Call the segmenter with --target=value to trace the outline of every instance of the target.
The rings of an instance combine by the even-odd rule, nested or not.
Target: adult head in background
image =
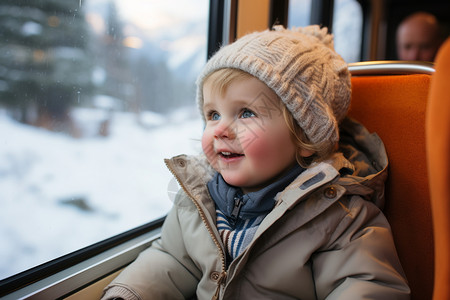
[[[426,12],[418,12],[410,15],[403,20],[397,28],[396,38],[397,56],[401,60],[433,61],[437,51],[442,41],[439,23],[435,16]]]

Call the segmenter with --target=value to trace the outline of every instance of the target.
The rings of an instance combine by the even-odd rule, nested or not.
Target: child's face
[[[241,80],[236,80],[231,83],[223,96],[207,81],[203,86],[204,102],[203,110],[206,121],[206,125],[202,139],[202,148],[208,160],[215,170],[220,172],[226,182],[231,185],[241,187],[245,193],[258,190],[277,180],[280,175],[296,163],[295,155],[296,149],[292,139],[281,109],[282,104],[277,95],[262,82],[255,78],[248,78]]]

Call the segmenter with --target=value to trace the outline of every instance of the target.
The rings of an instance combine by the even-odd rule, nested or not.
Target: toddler
[[[289,30],[277,25],[271,30],[249,34],[222,48],[208,61],[197,81],[197,101],[205,122],[202,144],[203,154],[197,157],[182,155],[165,161],[181,186],[175,202],[164,223],[161,236],[115,279],[104,291],[103,299],[399,299],[409,299],[410,291],[397,255],[389,224],[378,206],[382,206],[387,168],[387,157],[382,142],[356,121],[346,118],[351,93],[350,78],[346,63],[334,50],[332,36],[318,26],[311,26]]]

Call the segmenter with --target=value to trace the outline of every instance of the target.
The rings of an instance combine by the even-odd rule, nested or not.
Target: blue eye
[[[216,121],[220,119],[220,115],[217,112],[213,111],[211,112],[209,112],[208,115],[208,119],[211,120]]]
[[[244,109],[241,114],[241,118],[249,118],[257,116],[255,114],[255,113],[248,109]]]
[[[213,121],[214,120],[219,120],[220,119],[220,115],[217,113],[213,113],[211,117]]]

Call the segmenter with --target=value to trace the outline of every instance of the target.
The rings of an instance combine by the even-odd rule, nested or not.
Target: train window
[[[310,24],[311,0],[289,0],[288,17],[288,27],[301,27],[306,26]]]
[[[172,205],[167,194],[171,175],[164,165],[163,158],[183,153],[194,154],[199,153],[202,124],[195,103],[195,78],[206,59],[209,0],[186,1],[180,0],[83,0],[61,1],[50,0],[32,1],[3,0],[0,4],[0,242],[0,280],[4,278],[148,222],[164,215]]]
[[[362,9],[360,3],[356,0],[335,0],[334,3],[333,23],[332,27],[333,29],[335,49],[343,58],[348,63],[360,61],[361,60],[362,26]]]
[[[348,62],[355,62],[360,60],[362,28],[362,9],[357,0],[334,0],[334,6],[332,30],[334,35],[334,42],[336,51]],[[310,25],[311,0],[290,0],[289,5],[288,28],[293,26],[300,27]]]

